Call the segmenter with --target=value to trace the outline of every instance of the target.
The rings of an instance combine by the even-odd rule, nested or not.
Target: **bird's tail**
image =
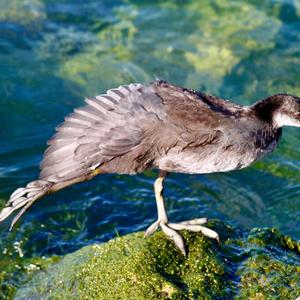
[[[41,180],[37,180],[29,183],[24,188],[19,188],[12,193],[6,205],[0,213],[0,222],[4,220],[12,214],[16,209],[23,208],[19,212],[14,218],[11,224],[10,231],[18,220],[33,203],[38,199],[50,192],[53,183],[48,181]]]

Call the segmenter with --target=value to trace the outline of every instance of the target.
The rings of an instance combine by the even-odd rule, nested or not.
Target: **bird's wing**
[[[132,84],[127,86],[120,86],[119,88],[110,90],[105,94],[86,99],[87,106],[77,109],[73,113],[66,117],[64,123],[57,128],[57,132],[52,139],[48,142],[49,146],[45,153],[44,158],[41,164],[41,170],[40,179],[56,182],[68,180],[87,175],[90,171],[95,169],[102,164],[127,153],[139,145],[145,137],[145,130],[150,127],[162,121],[165,117],[163,105],[160,97],[155,94],[151,85]]]
[[[132,173],[143,170],[157,158],[166,154],[171,148],[180,145],[181,149],[200,147],[214,142],[223,135],[218,129],[219,119],[228,113],[216,103],[212,104],[216,106],[211,108],[212,102],[202,100],[195,92],[162,82],[155,82],[149,85],[133,84],[110,90],[105,94],[86,99],[87,105],[74,111],[75,112],[66,117],[65,122],[57,128],[57,132],[52,139],[48,142],[49,146],[45,153],[41,166],[40,179],[55,182],[60,182],[86,176],[101,165],[110,163],[109,172],[115,172]],[[124,164],[129,165],[122,169]],[[121,163],[120,158],[125,158]]]

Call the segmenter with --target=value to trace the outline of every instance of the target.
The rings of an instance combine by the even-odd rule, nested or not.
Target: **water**
[[[107,89],[132,82],[147,82],[159,77],[184,86],[215,94],[242,104],[249,104],[258,99],[277,92],[288,92],[300,96],[300,4],[296,1],[237,1],[233,0],[197,1],[142,1],[135,0],[84,1],[0,0],[0,175],[0,208],[4,205],[12,191],[37,178],[39,164],[48,139],[54,133],[54,129],[73,108],[82,105],[84,96],[92,96],[103,92]],[[105,175],[88,182],[79,184],[40,200],[24,216],[11,234],[7,233],[9,222],[0,225],[0,246],[3,260],[9,253],[6,249],[12,249],[17,241],[17,252],[27,257],[68,253],[90,243],[106,241],[115,236],[144,229],[156,219],[156,210],[152,187],[156,171],[148,171],[144,174],[136,176]],[[173,221],[204,216],[221,219],[245,228],[260,227],[277,227],[284,233],[300,239],[300,215],[300,153],[299,149],[300,131],[296,128],[286,128],[279,148],[270,156],[243,171],[209,175],[191,175],[173,174],[166,181],[166,194],[169,216]]]

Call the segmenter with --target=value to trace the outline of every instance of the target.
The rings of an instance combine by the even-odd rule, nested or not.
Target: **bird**
[[[50,194],[74,184],[91,179],[95,176],[114,173],[134,175],[149,169],[158,170],[158,176],[154,184],[154,192],[157,206],[158,218],[145,232],[146,236],[153,234],[159,228],[172,240],[183,255],[187,255],[184,241],[179,231],[184,229],[200,233],[219,242],[219,234],[206,226],[207,218],[202,217],[177,223],[169,222],[163,195],[164,181],[169,173],[204,174],[238,170],[249,166],[275,149],[281,137],[283,125],[300,127],[300,98],[287,94],[275,94],[246,107],[222,98],[172,84],[163,80],[157,80],[145,84],[135,83],[108,90],[105,94],[85,99],[86,105],[76,109],[64,119],[63,123],[57,127],[54,136],[47,142],[48,146],[40,166],[41,171],[38,179],[31,182],[12,193],[6,205],[0,213],[0,223],[16,211],[20,210],[12,221],[10,229],[33,203],[45,195]]]

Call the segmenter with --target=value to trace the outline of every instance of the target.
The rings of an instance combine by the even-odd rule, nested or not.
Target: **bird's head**
[[[293,96],[285,94],[278,94],[280,95],[276,95],[280,100],[281,104],[279,108],[274,112],[273,116],[273,120],[274,124],[278,127],[287,126],[293,126],[300,127],[300,98]]]
[[[253,106],[257,115],[261,118],[273,124],[273,126],[280,128],[284,126],[293,126],[300,127],[300,98],[291,95],[285,94],[276,94],[269,97],[257,103]]]

